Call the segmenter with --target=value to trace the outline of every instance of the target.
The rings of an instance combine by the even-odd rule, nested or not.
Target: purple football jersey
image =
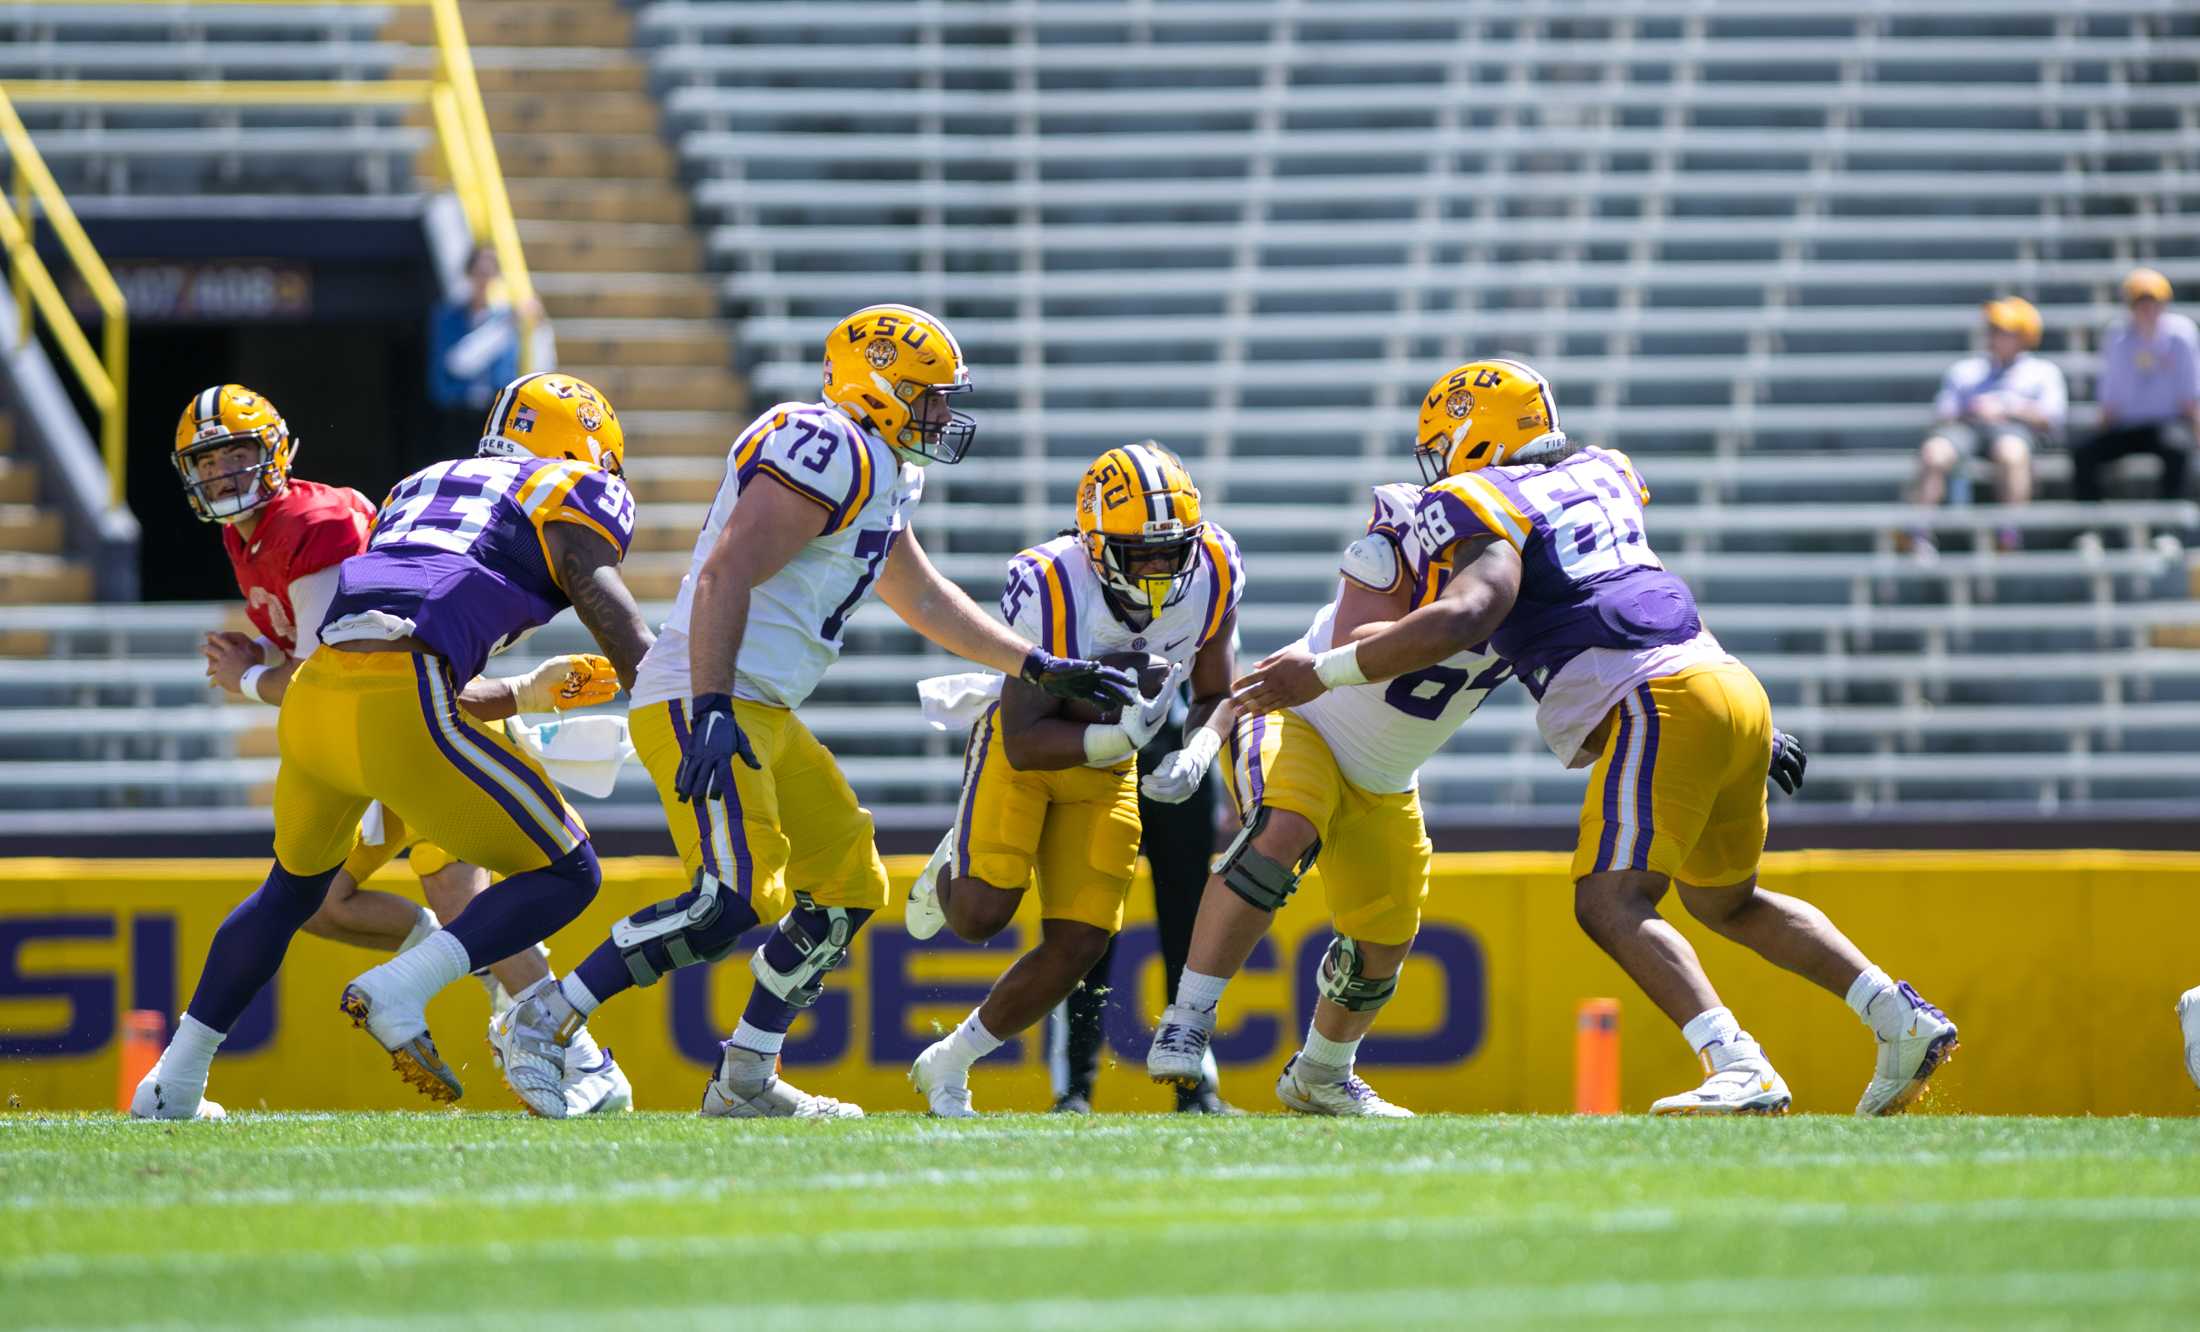
[[[455,678],[466,681],[479,673],[489,656],[552,618],[571,603],[553,577],[545,530],[549,522],[577,522],[612,543],[622,560],[633,538],[634,500],[622,480],[584,463],[564,460],[483,457],[439,463],[407,477],[394,488],[378,513],[366,552],[346,561],[324,625],[346,616],[377,612],[414,623],[413,635],[448,662]]]
[[[1649,493],[1624,453],[1590,446],[1551,466],[1495,467],[1448,477],[1427,489],[1413,520],[1421,549],[1447,564],[1457,544],[1487,534],[1514,545],[1521,558],[1521,583],[1515,606],[1490,640],[1491,649],[1510,662],[1537,699],[1552,676],[1574,657],[1591,648],[1645,648],[1688,641],[1702,629],[1694,597],[1683,581],[1665,570],[1647,543],[1642,514]]]

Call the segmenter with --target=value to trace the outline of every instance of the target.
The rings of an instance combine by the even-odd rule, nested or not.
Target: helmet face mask
[[[1105,586],[1131,610],[1154,616],[1181,599],[1191,584],[1199,533],[1185,530],[1181,523],[1170,520],[1147,525],[1162,530],[1131,537],[1099,534],[1100,555],[1095,565]]]
[[[289,467],[296,445],[281,417],[266,399],[238,385],[220,385],[197,394],[180,418],[171,459],[192,510],[201,521],[231,524],[273,501],[287,488]],[[244,456],[224,459],[223,455],[233,452]]]
[[[971,384],[929,385],[906,379],[892,388],[896,396],[909,404],[909,423],[890,444],[922,460],[919,466],[935,462],[953,465],[964,457],[975,437],[976,423],[969,414],[953,410],[949,404],[952,396],[971,393]]]

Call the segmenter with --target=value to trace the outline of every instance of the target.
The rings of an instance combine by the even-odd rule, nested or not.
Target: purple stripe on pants
[[[1630,868],[1645,870],[1650,869],[1651,847],[1654,837],[1654,812],[1653,790],[1654,770],[1659,740],[1659,722],[1655,699],[1647,682],[1638,688],[1638,695],[1644,710],[1644,737],[1643,754],[1636,781],[1634,795],[1638,828],[1636,848],[1630,859]]]
[[[415,655],[416,689],[427,731],[445,760],[454,768],[490,796],[524,834],[553,862],[567,853],[556,842],[497,780],[459,752],[443,734],[440,723],[441,713],[435,702],[428,671],[436,668],[426,657]]]
[[[724,871],[714,852],[711,818],[712,806],[717,805],[718,817],[726,821],[727,839],[735,858],[735,877],[733,885],[738,895],[746,901],[751,891],[752,863],[745,839],[740,830],[741,807],[737,790],[729,786],[723,799],[691,801],[698,826],[703,867],[717,880],[725,882]],[[687,704],[671,700],[667,705],[676,739],[684,755],[688,746],[689,728],[686,716]]]
[[[973,728],[972,744],[966,745],[965,776],[961,804],[958,812],[957,839],[953,862],[949,867],[953,878],[967,877],[971,872],[971,824],[975,801],[975,795],[989,750],[992,721],[1000,706],[996,703],[987,708]]]
[[[1621,787],[1628,749],[1632,736],[1633,722],[1632,715],[1623,704],[1620,709],[1620,720],[1613,743],[1602,800],[1602,817],[1603,827],[1594,864],[1596,873],[1612,870],[1618,831]]]

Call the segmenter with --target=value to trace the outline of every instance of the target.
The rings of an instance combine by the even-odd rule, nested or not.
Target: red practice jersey
[[[284,492],[259,510],[260,520],[248,544],[234,525],[224,525],[222,537],[251,621],[261,633],[295,656],[298,630],[288,591],[293,580],[330,568],[365,550],[376,507],[365,497],[353,489],[291,479]]]

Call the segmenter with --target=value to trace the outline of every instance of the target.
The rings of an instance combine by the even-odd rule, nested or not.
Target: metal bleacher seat
[[[2190,791],[2191,781],[2155,753],[2115,753],[2142,730],[2200,746],[2189,703],[2200,664],[2157,637],[2193,622],[2180,543],[2197,522],[2190,504],[1976,506],[1919,515],[1899,501],[1941,372],[1971,345],[1981,297],[2018,290],[2043,308],[2051,354],[2084,400],[2119,276],[2140,259],[2190,279],[2189,215],[2200,205],[2200,17],[2173,3],[1803,3],[1281,4],[645,3],[636,18],[762,398],[810,396],[818,331],[864,299],[908,299],[949,317],[977,368],[982,444],[970,461],[932,472],[919,525],[944,569],[989,593],[1008,548],[1059,528],[1080,466],[1099,447],[1150,434],[1180,450],[1249,555],[1248,652],[1292,638],[1333,581],[1333,552],[1360,521],[1365,485],[1414,476],[1404,452],[1418,393],[1441,370],[1477,352],[1527,355],[1554,377],[1570,433],[1631,450],[1658,494],[1649,516],[1660,551],[1704,593],[1707,619],[1758,667],[1796,727],[1827,747],[1812,794],[1844,803],[1985,797],[2045,804],[2095,790]],[[858,616],[849,658],[820,693],[816,722],[878,769],[879,803],[905,813],[953,785],[953,747],[886,703],[938,662],[886,614]],[[1574,800],[1579,786],[1538,751],[1521,701],[1499,696],[1427,773],[1439,809],[1498,794],[1502,809]],[[635,461],[670,513],[693,521],[718,481],[713,463]],[[1893,531],[1935,527],[1949,548],[1930,565],[1894,553]],[[639,551],[634,567],[675,578],[685,548]],[[2051,498],[2066,485],[2066,460],[2050,454],[2039,469]],[[2097,527],[2110,549],[2071,549]],[[1994,550],[2006,526],[2028,549]]]

